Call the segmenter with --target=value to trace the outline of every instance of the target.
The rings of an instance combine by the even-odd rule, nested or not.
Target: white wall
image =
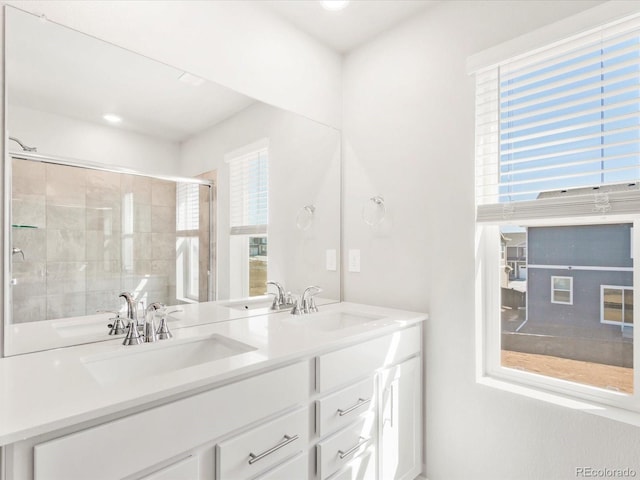
[[[465,60],[469,55],[591,6],[597,1],[446,1],[346,56],[343,77],[343,147],[345,163],[343,222],[344,249],[361,248],[362,273],[344,273],[344,300],[430,312],[426,333],[426,459],[428,480],[478,479],[499,480],[576,478],[575,467],[633,467],[640,475],[640,436],[637,428],[609,420],[484,387],[475,384],[474,357],[474,80],[465,73]],[[387,224],[373,230],[360,220],[362,203],[377,193],[385,197],[390,215]]]
[[[270,280],[282,282],[288,290],[300,295],[305,287],[314,284],[324,288],[323,297],[333,299],[340,298],[340,273],[325,269],[325,249],[340,250],[340,131],[301,116],[261,103],[257,103],[182,144],[181,159],[184,174],[195,175],[217,168],[217,245],[218,299],[229,298],[230,273],[229,204],[228,166],[224,155],[266,138],[269,142],[269,180],[268,275]],[[303,231],[296,229],[296,214],[306,205],[314,205],[316,209],[314,222],[308,230]]]
[[[45,14],[49,19],[213,81],[265,102],[296,112],[330,125],[340,126],[340,94],[341,56],[252,2],[223,0],[209,1],[188,0],[184,1],[134,0],[123,1],[29,0],[10,0],[6,3],[36,14]]]
[[[98,124],[22,107],[10,104],[7,129],[10,135],[16,137],[29,146],[36,146],[39,152],[86,162],[125,167],[144,172],[169,175],[181,175],[179,160],[180,147],[178,143],[152,137]],[[9,142],[9,149],[19,151],[19,146],[13,142]]]

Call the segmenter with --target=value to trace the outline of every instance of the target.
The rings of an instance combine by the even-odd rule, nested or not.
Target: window
[[[232,297],[244,297],[262,295],[266,293],[267,268],[268,182],[268,141],[262,140],[225,156],[229,166],[230,192],[230,293]]]
[[[640,411],[640,396],[637,391],[638,373],[634,368],[633,313],[634,250],[640,247],[631,233],[640,216],[640,15],[635,15],[476,71],[476,216],[479,326],[481,353],[478,358],[480,378],[489,377]]]
[[[178,300],[189,302],[197,302],[200,296],[199,273],[200,250],[199,223],[200,185],[193,183],[176,183],[176,296]]]
[[[569,277],[551,276],[551,303],[573,305],[573,278]]]
[[[633,327],[633,288],[621,286],[601,285],[601,322],[609,324],[619,325],[622,327]]]

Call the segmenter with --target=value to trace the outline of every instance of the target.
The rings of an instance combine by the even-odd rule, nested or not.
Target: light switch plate
[[[351,249],[348,253],[348,268],[349,272],[360,272],[361,264],[360,249]]]
[[[329,271],[337,271],[337,253],[335,249],[327,249],[326,252],[326,270]]]

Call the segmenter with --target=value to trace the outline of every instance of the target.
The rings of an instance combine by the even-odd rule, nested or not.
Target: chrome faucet
[[[154,318],[156,311],[164,309],[164,305],[157,302],[149,304],[145,311],[144,326],[143,330],[144,334],[144,339],[145,343],[150,343],[158,341],[156,326],[155,325]],[[149,322],[149,316],[151,317]]]
[[[127,320],[128,318],[127,333],[122,345],[134,345],[144,343],[144,337],[140,333],[138,329],[137,314],[136,303],[131,293],[127,292],[123,292],[118,296],[124,298],[127,304]]]
[[[295,304],[290,314],[297,315],[312,313],[319,311],[313,298],[313,296],[323,291],[319,286],[309,286],[304,290],[300,300],[296,300]]]
[[[285,309],[293,307],[294,303],[292,298],[290,294],[285,293],[285,290],[282,285],[278,282],[271,281],[267,281],[266,285],[275,285],[279,293],[275,294],[273,302],[270,308],[272,310],[278,310]]]

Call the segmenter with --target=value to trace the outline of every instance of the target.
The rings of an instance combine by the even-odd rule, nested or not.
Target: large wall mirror
[[[6,122],[8,134],[4,162],[6,177],[5,200],[9,217],[5,227],[5,264],[4,355],[111,338],[77,327],[73,337],[66,325],[89,325],[91,321],[109,317],[97,311],[123,310],[121,291],[132,291],[138,300],[176,305],[216,300],[228,301],[266,295],[266,280],[279,282],[296,295],[309,285],[321,286],[323,301],[340,301],[340,212],[340,131],[263,103],[193,75],[9,6],[5,7]]]

